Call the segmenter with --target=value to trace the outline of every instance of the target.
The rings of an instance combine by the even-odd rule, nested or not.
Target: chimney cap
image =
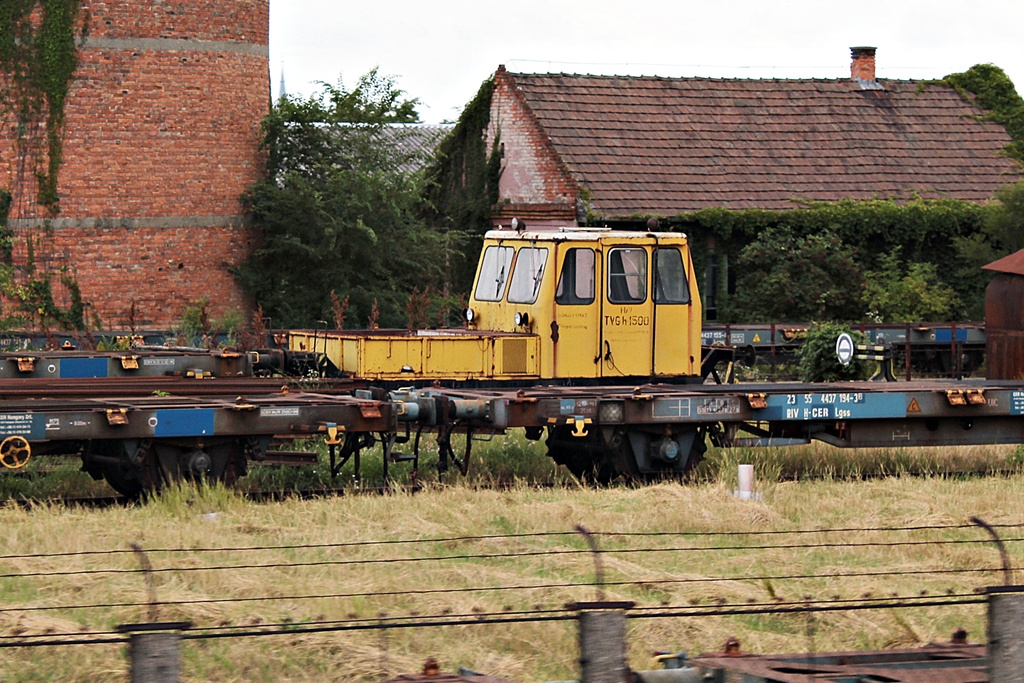
[[[876,48],[865,46],[851,48],[851,79],[858,83],[862,89],[871,90],[877,90],[882,89],[876,79]]]

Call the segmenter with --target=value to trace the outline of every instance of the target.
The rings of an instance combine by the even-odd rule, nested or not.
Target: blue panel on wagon
[[[65,358],[60,360],[59,372],[61,378],[99,378],[108,376],[108,362],[107,358]]]
[[[154,436],[162,438],[169,437],[204,436],[214,434],[214,411],[210,409],[185,409],[181,410],[156,410],[156,424],[154,428]]]
[[[936,342],[943,342],[948,343],[952,341],[952,328],[937,328],[934,333]],[[967,329],[962,328],[957,330],[956,335],[957,341],[967,342],[968,333]]]
[[[1010,415],[1024,415],[1024,391],[1020,390],[1015,390],[1011,392]]]
[[[21,436],[33,440],[41,440],[46,438],[46,418],[43,414],[23,413],[2,413],[0,417],[0,438],[5,438],[9,436]]]
[[[755,419],[782,420],[830,420],[892,418],[906,418],[908,405],[905,393],[814,392],[794,394],[774,394],[767,397],[767,408],[754,411]]]

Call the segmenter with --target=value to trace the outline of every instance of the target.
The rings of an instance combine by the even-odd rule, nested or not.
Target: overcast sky
[[[276,97],[283,67],[288,94],[306,96],[315,91],[317,81],[353,83],[373,66],[396,78],[398,86],[421,101],[419,111],[425,123],[453,120],[500,63],[511,71],[746,78],[849,78],[850,46],[877,46],[877,77],[899,79],[930,79],[965,70],[977,63],[992,63],[1004,69],[1020,91],[1024,93],[1024,3],[1019,0],[596,0],[520,0],[514,3],[483,0],[392,0],[380,3],[348,0],[271,0],[270,52],[272,87]]]

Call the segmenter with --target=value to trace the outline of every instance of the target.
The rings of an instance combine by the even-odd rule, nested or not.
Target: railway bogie
[[[635,482],[653,481],[668,478],[680,478],[691,472],[701,461],[706,450],[705,433],[698,428],[666,429],[646,429],[609,426],[580,431],[568,426],[551,427],[546,442],[549,456],[557,463],[566,467],[573,475],[582,480],[600,483],[608,483],[618,477]]]
[[[128,497],[136,497],[147,491],[156,491],[175,481],[219,481],[231,486],[239,476],[244,476],[249,461],[262,459],[269,445],[269,437],[224,437],[203,440],[189,439],[102,439],[85,443],[82,452],[83,469],[95,479],[105,479],[113,489]]]

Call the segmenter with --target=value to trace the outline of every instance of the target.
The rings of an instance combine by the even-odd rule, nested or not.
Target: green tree
[[[332,293],[348,303],[347,318],[352,326],[363,327],[371,316],[383,326],[404,326],[409,317],[406,307],[412,294],[433,288],[440,281],[442,259],[440,238],[419,219],[422,178],[413,168],[422,164],[416,147],[405,143],[412,133],[398,124],[416,122],[415,100],[406,99],[392,79],[372,71],[360,78],[354,89],[324,84],[319,92],[305,100],[281,99],[263,122],[264,147],[267,153],[267,177],[245,194],[259,239],[253,255],[237,272],[237,278],[277,326],[311,326],[318,320],[332,320]]]
[[[887,323],[924,321],[929,322],[940,322],[955,319],[960,312],[960,301],[955,291],[940,281],[936,266],[931,263],[911,263],[905,266],[900,262],[900,253],[898,249],[879,258],[879,269],[865,273],[864,302],[865,318]]]
[[[822,233],[803,236],[786,227],[770,227],[740,253],[735,270],[740,274],[737,280],[736,293],[731,299],[726,314],[728,320],[754,322],[836,319],[855,320],[863,314],[861,298],[863,283],[862,275],[854,259],[854,251],[833,234]]]
[[[997,249],[1008,254],[1024,248],[1024,180],[1015,184],[1005,186],[996,192],[995,200],[990,207],[985,225],[984,232]]]
[[[969,302],[965,311],[966,318],[980,321],[984,316],[984,290],[991,277],[991,273],[981,269],[986,264],[1024,248],[1024,181],[1001,187],[996,193],[994,200],[986,206],[985,219],[979,230],[955,239],[953,245],[958,258],[958,264],[955,271],[961,284],[960,290],[966,292],[964,299]]]

